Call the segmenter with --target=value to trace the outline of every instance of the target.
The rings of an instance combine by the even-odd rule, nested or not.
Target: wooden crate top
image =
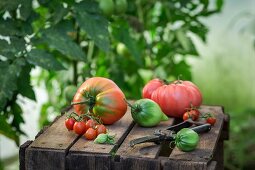
[[[94,160],[98,159],[111,160],[103,166],[111,167],[109,168],[111,169],[122,162],[125,162],[125,166],[130,166],[131,169],[139,168],[142,164],[134,163],[135,162],[143,162],[143,168],[152,167],[155,169],[162,169],[162,164],[167,165],[169,162],[184,161],[192,162],[199,165],[207,166],[211,161],[217,147],[217,144],[220,139],[225,118],[222,106],[206,106],[204,105],[200,107],[200,111],[204,113],[207,112],[211,112],[215,113],[217,121],[209,133],[200,134],[200,140],[197,149],[191,152],[183,152],[176,148],[170,149],[167,144],[158,145],[154,143],[145,143],[130,147],[129,142],[133,139],[152,134],[157,129],[164,129],[174,123],[174,119],[171,118],[167,121],[161,122],[158,126],[151,128],[147,128],[141,127],[134,123],[131,116],[130,110],[129,109],[123,118],[114,124],[107,127],[111,134],[115,134],[116,145],[96,144],[91,141],[86,140],[83,136],[79,136],[72,132],[67,130],[64,124],[65,116],[61,116],[50,126],[40,133],[40,135],[26,148],[26,158],[32,160],[27,160],[28,162],[27,169],[29,169],[30,163],[34,165],[39,159],[43,160],[52,156],[52,151],[55,158],[57,157],[58,153],[61,153],[61,160],[65,160],[64,162],[63,168],[69,166],[75,160],[83,160],[83,162],[79,161],[77,162],[81,164],[88,158],[93,157],[93,160],[88,161],[87,164],[96,167],[100,165]],[[36,153],[37,157],[32,156]],[[116,162],[113,167],[113,161]],[[211,165],[215,165],[214,161]],[[40,157],[46,157],[44,158],[38,158]]]

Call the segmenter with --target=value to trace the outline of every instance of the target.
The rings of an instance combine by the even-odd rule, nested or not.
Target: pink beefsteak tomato
[[[169,84],[165,83],[165,81],[158,79],[154,79],[147,83],[143,89],[143,97],[151,99],[157,103],[158,103],[164,113],[169,116],[174,117],[182,118],[183,114],[192,106],[195,107],[199,107],[202,103],[202,95],[199,89],[195,84],[190,81],[187,81],[177,80]]]

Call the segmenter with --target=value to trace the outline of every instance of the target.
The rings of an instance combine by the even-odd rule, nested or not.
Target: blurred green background
[[[255,54],[255,2],[251,0],[240,1],[236,0],[196,0],[192,1],[184,0],[147,0],[132,0],[128,1],[116,0],[111,6],[112,0],[99,1],[89,0],[80,1],[66,0],[18,0],[8,1],[0,0],[0,69],[1,73],[0,98],[0,169],[18,169],[18,146],[29,139],[33,139],[41,127],[51,122],[59,114],[60,110],[70,104],[70,94],[72,97],[72,87],[78,87],[87,77],[98,76],[107,77],[115,81],[124,92],[128,98],[137,99],[141,97],[141,89],[152,77],[159,77],[172,81],[182,74],[182,79],[193,81],[202,91],[204,99],[203,104],[224,106],[226,113],[230,114],[231,120],[230,140],[225,143],[225,169],[253,169],[255,157],[255,136],[253,132],[255,116],[255,78],[254,74]]]

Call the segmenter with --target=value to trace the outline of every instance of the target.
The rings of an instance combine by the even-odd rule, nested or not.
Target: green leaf
[[[113,35],[118,41],[123,43],[124,44],[125,44],[129,51],[131,53],[135,60],[137,64],[141,65],[142,63],[141,53],[139,49],[138,45],[135,40],[131,37],[128,24],[125,22],[123,22],[118,25],[114,25],[113,28]]]
[[[221,11],[222,8],[224,3],[224,0],[216,0],[216,6],[218,11]]]
[[[18,146],[19,144],[19,138],[16,133],[12,128],[8,122],[6,122],[6,120],[4,116],[2,115],[0,115],[0,134],[1,134],[15,141]]]
[[[29,17],[32,10],[32,0],[21,0],[20,15],[21,19],[23,20],[27,20],[28,16]]]
[[[85,60],[85,55],[82,50],[81,47],[74,42],[73,43],[72,39],[65,34],[60,31],[52,29],[47,29],[49,30],[45,30],[44,34],[43,39],[49,46],[49,47],[54,49],[58,51],[72,60]]]
[[[177,77],[181,75],[183,76],[181,78],[184,80],[191,80],[192,78],[191,69],[190,65],[189,65],[183,60],[178,63],[174,64],[172,70],[173,70],[173,74],[176,78]]]
[[[68,8],[64,8],[62,4],[59,4],[56,8],[56,9],[52,15],[52,19],[54,24],[56,24],[60,22],[65,15],[68,15],[66,14],[70,11],[69,10]]]
[[[23,96],[35,101],[36,101],[36,99],[35,94],[31,85],[30,84],[30,75],[31,67],[28,63],[22,70],[19,77],[17,82],[18,88],[19,93]]]
[[[22,134],[26,134],[20,129],[20,124],[23,123],[25,123],[23,118],[22,115],[22,110],[20,106],[16,103],[15,103],[11,105],[11,114],[13,115],[12,126],[15,127],[15,130],[20,133]]]
[[[82,29],[86,31],[86,32],[99,48],[105,51],[109,51],[110,47],[109,33],[108,30],[108,22],[101,14],[97,13],[94,12],[99,11],[97,4],[97,3],[90,1],[85,1],[83,2],[78,4],[74,6],[75,13],[75,17],[79,25]]]
[[[46,51],[38,49],[32,49],[28,54],[27,58],[28,62],[34,65],[36,65],[49,70],[56,70],[56,71],[65,69],[63,65],[56,59],[55,60],[54,56],[49,53],[46,52]]]
[[[0,88],[0,99],[1,103],[0,106],[1,112],[7,101],[11,99],[13,95],[15,90],[17,90],[17,78],[19,75],[20,74],[22,65],[24,65],[24,60],[22,59],[17,59],[11,64],[10,64],[6,61],[2,62],[1,60],[0,65],[0,72],[5,74],[0,74],[0,81],[1,79]]]
[[[7,11],[11,11],[17,9],[19,4],[20,4],[20,0],[0,0],[0,13]]]
[[[8,19],[6,20],[0,19],[0,35],[7,36],[13,35],[17,35],[18,31],[16,27],[15,26],[15,22],[12,20]]]

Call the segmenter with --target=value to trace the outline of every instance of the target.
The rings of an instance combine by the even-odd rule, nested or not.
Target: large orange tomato
[[[80,115],[81,114],[87,113],[89,111],[93,113],[94,115],[99,116],[104,124],[112,124],[117,121],[125,114],[127,109],[127,105],[125,101],[125,96],[119,87],[111,80],[106,78],[100,77],[94,77],[87,80],[80,86],[75,95],[73,99],[73,103],[83,103],[81,104],[75,104],[74,107],[75,112]]]
[[[200,91],[196,85],[189,81],[186,81],[178,80],[172,83],[168,84],[166,84],[158,79],[156,79],[151,81],[144,87],[143,92],[143,97],[145,98],[149,98],[153,100],[160,105],[161,108],[164,113],[169,116],[182,118],[183,115],[186,111],[186,109],[191,107],[191,105],[195,107],[199,107],[201,105],[202,101],[202,95]]]

